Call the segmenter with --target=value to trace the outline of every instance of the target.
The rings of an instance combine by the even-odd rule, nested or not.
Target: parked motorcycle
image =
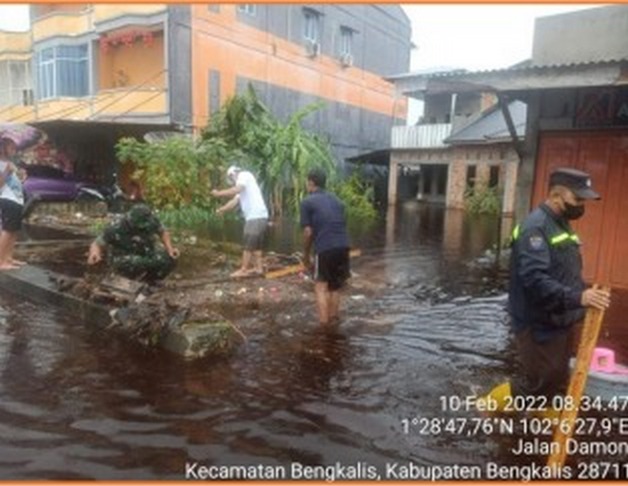
[[[130,200],[118,184],[116,175],[114,173],[114,182],[111,186],[83,187],[80,188],[76,196],[75,201],[79,202],[100,201],[106,203],[108,211],[111,212],[117,213],[126,211],[128,204]]]

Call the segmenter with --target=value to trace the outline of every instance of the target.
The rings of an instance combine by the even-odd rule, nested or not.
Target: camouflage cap
[[[160,224],[157,218],[146,204],[137,204],[131,208],[127,214],[127,221],[134,227],[143,231],[155,231],[159,228]]]

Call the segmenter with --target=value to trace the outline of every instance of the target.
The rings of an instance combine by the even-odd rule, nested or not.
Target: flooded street
[[[492,269],[468,265],[497,242],[497,223],[489,218],[469,218],[456,211],[405,205],[384,227],[356,238],[354,244],[362,249],[362,256],[353,262],[354,280],[382,285],[378,298],[358,300],[337,330],[325,332],[318,329],[313,306],[293,316],[267,316],[255,323],[246,343],[230,358],[186,362],[161,350],[147,350],[107,332],[95,330],[54,310],[2,294],[0,298],[0,479],[184,479],[189,464],[216,465],[357,465],[373,466],[382,479],[396,479],[385,475],[386,465],[411,461],[420,466],[528,463],[528,458],[512,458],[514,435],[469,426],[454,432],[421,427],[422,421],[442,417],[480,418],[476,411],[443,411],[442,397],[463,397],[482,393],[515,371],[504,306],[503,281]],[[607,330],[603,338],[614,342],[620,356],[626,356],[626,331],[618,325]]]

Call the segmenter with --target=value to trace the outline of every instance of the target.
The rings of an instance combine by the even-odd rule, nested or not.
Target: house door
[[[534,206],[545,198],[547,191],[547,181],[552,170],[559,167],[570,167],[586,171],[591,175],[594,189],[601,194],[603,200],[587,204],[587,214],[573,226],[583,242],[584,271],[585,281],[609,285],[613,288],[621,288],[628,289],[628,131],[617,132],[575,133],[541,133],[537,160],[533,198]]]

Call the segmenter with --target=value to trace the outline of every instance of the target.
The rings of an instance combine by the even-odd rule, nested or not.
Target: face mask
[[[585,211],[585,205],[573,205],[565,201],[564,204],[564,210],[563,215],[565,219],[570,220],[576,220],[580,218],[584,215]]]

